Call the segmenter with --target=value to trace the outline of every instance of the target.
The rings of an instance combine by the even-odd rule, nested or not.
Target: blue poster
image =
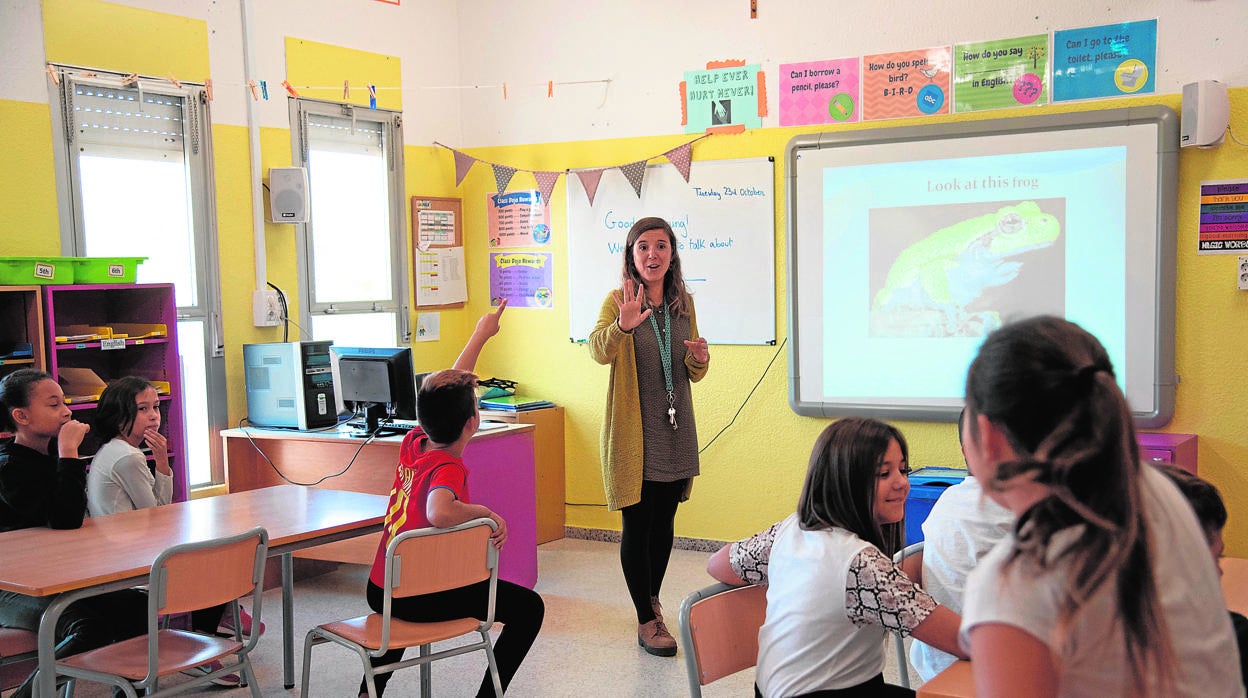
[[[1055,102],[1151,93],[1155,91],[1156,39],[1157,19],[1059,31],[1055,32],[1053,43],[1053,93]]]

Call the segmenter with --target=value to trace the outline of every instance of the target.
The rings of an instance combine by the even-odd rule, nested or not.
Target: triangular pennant
[[[586,193],[590,205],[593,205],[597,189],[604,169],[600,168],[599,169],[581,170],[576,172]]]
[[[456,186],[459,186],[477,160],[473,157],[460,151],[452,149],[454,155],[456,174]]]
[[[499,164],[492,164],[497,187],[497,192],[501,194],[505,191],[508,184],[517,170],[516,168]]]
[[[543,206],[549,207],[550,203],[550,198],[554,187],[561,173],[559,172],[538,171],[533,173],[538,185],[542,200]]]
[[[664,154],[668,159],[679,171],[686,183],[689,182],[691,162],[691,143],[690,142],[668,151]]]
[[[625,176],[634,189],[640,199],[641,192],[646,166],[646,160],[641,160],[624,165],[618,167]]]

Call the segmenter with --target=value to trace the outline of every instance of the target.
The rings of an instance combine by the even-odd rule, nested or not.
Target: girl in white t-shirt
[[[1192,510],[1175,486],[1153,468],[1141,466],[1131,412],[1117,382],[1106,350],[1095,337],[1073,323],[1054,317],[1037,317],[1003,327],[986,338],[968,372],[966,395],[968,417],[966,459],[991,498],[1019,516],[1014,531],[991,551],[970,574],[964,599],[961,638],[970,653],[978,696],[1244,696],[1235,644],[1214,563]]]
[[[160,433],[161,417],[158,391],[148,380],[136,376],[127,376],[110,383],[101,394],[93,421],[93,430],[104,443],[93,458],[88,476],[87,489],[89,514],[94,517],[166,504],[172,502],[173,476],[169,461],[166,437]],[[144,443],[151,448],[154,468],[149,468],[146,457],[140,448]]]
[[[728,583],[767,583],[767,617],[760,631],[756,686],[763,696],[833,695],[838,696],[913,696],[913,691],[883,683],[884,641],[888,631],[911,635],[943,650],[962,656],[955,641],[959,617],[920,589],[890,559],[901,546],[909,484],[908,454],[905,440],[896,428],[873,419],[846,417],[827,427],[815,443],[796,513],[760,534],[722,549],[707,567],[714,577]]]

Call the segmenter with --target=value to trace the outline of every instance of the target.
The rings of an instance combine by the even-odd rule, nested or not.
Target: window
[[[58,66],[62,79],[54,99],[54,123],[65,139],[56,154],[63,250],[69,255],[147,257],[137,270],[138,283],[174,283],[178,315],[179,352],[182,364],[189,488],[225,481],[218,431],[226,425],[227,413],[212,179],[209,111],[202,86],[185,83],[177,87],[165,79],[145,78],[129,81],[118,75]]]
[[[399,346],[410,342],[401,127],[400,113],[301,99],[291,101],[295,164],[307,167],[309,180],[310,222],[304,224],[305,233],[299,255],[301,303],[305,336],[359,346]]]

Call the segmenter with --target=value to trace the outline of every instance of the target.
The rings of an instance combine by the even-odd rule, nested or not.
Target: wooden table
[[[331,488],[389,496],[403,436],[392,436],[366,441],[343,429],[312,432],[253,428],[223,430],[227,488],[231,493],[282,484],[285,478],[317,488]],[[535,501],[534,425],[512,424],[479,431],[465,448],[463,459],[469,471],[469,501],[487,506],[503,517],[508,527],[508,540],[500,556],[499,577],[533,589],[538,574]],[[357,564],[372,564],[379,541],[379,534],[301,552],[298,556]]]
[[[53,696],[55,692],[54,661],[55,627],[62,610],[77,599],[145,583],[154,560],[161,551],[176,544],[202,541],[242,532],[260,524],[269,532],[269,555],[282,557],[284,687],[293,689],[293,568],[290,557],[294,550],[380,531],[388,498],[372,494],[284,485],[86,519],[81,528],[72,530],[30,528],[0,533],[0,589],[35,596],[59,595],[42,617],[39,630],[39,677],[35,687],[35,696]]]
[[[917,693],[918,698],[972,698],[976,695],[972,673],[971,661],[958,661],[918,688]],[[1228,609],[1248,616],[1248,559],[1234,558],[1227,557],[1220,560],[1222,572],[1221,584]]]

